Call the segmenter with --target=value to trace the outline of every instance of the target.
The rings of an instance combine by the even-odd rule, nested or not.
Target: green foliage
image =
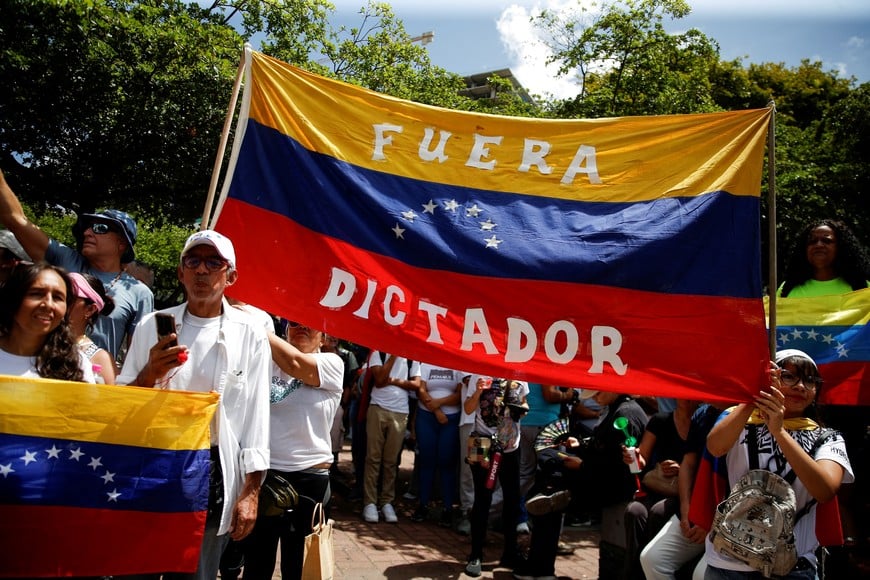
[[[710,72],[718,62],[718,45],[694,28],[682,34],[673,35],[666,32],[662,23],[665,17],[677,19],[689,14],[689,5],[682,0],[627,0],[620,2],[602,3],[594,13],[584,8],[564,21],[555,13],[544,11],[534,20],[547,35],[554,61],[560,62],[560,73],[565,74],[575,73],[583,86],[577,97],[556,105],[557,115],[565,117],[594,117],[702,112],[717,110],[710,91]]]
[[[243,39],[230,28],[192,18],[187,5],[174,0],[160,3],[14,0],[0,4],[0,78],[5,89],[0,95],[0,162],[8,174],[18,177],[21,193],[83,211],[106,205],[150,211],[158,207],[189,218],[193,199],[200,200],[208,184],[209,174],[231,84]]]

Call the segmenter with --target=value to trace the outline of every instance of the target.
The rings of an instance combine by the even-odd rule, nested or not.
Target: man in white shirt
[[[366,421],[367,443],[364,482],[364,504],[363,517],[365,521],[373,523],[378,521],[378,503],[385,522],[397,523],[397,517],[392,504],[395,498],[395,486],[399,456],[403,445],[409,409],[408,394],[412,391],[416,392],[420,386],[420,363],[390,354],[383,359],[380,352],[375,351],[369,357],[370,370],[374,375],[374,384]],[[378,495],[377,483],[381,470],[383,474],[381,491]]]
[[[250,314],[231,306],[224,297],[224,290],[237,280],[235,252],[231,241],[215,231],[205,230],[191,235],[185,244],[177,274],[185,289],[189,301],[162,312],[175,316],[176,332],[158,339],[155,314],[147,315],[137,328],[117,383],[202,392],[217,391],[220,395],[220,404],[212,424],[212,474],[209,497],[209,509],[198,569],[190,580],[213,580],[217,575],[221,554],[230,538],[238,541],[250,534],[256,522],[260,484],[270,463],[269,438],[269,392],[271,352],[265,329]],[[186,577],[173,574],[173,578]]]

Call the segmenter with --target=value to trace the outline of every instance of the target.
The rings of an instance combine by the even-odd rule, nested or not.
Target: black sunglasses
[[[228,266],[228,262],[219,258],[202,258],[198,256],[191,255],[185,256],[181,260],[183,267],[193,270],[197,269],[200,265],[205,264],[206,269],[210,272],[217,272]]]
[[[787,370],[783,369],[780,374],[781,383],[789,387],[796,386],[801,380],[806,388],[818,388],[822,383],[821,377],[813,376],[801,377],[798,375]]]
[[[109,232],[120,233],[117,228],[109,224],[101,222],[95,222],[88,225],[87,229],[91,229],[95,235],[103,235],[109,233]]]

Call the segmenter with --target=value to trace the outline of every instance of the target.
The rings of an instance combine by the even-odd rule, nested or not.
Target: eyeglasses
[[[92,230],[94,234],[98,235],[102,235],[106,234],[110,232],[117,232],[115,228],[108,224],[101,222],[94,222],[87,227]]]
[[[194,270],[200,267],[200,265],[205,264],[206,269],[211,273],[220,271],[221,270],[228,266],[228,262],[219,258],[202,258],[198,256],[190,255],[182,257],[182,266],[188,269]]]
[[[799,376],[787,370],[783,369],[781,372],[780,377],[782,384],[791,387],[796,386],[799,382],[803,381],[804,386],[809,389],[816,388],[822,384],[822,380],[821,377],[812,376],[804,377],[803,379]]]

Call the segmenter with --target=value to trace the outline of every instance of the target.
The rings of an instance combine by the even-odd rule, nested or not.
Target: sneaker
[[[557,549],[556,551],[557,555],[571,555],[575,553],[575,548],[568,544],[560,541],[557,545]]]
[[[378,511],[376,505],[373,503],[369,503],[364,507],[363,514],[363,518],[366,522],[373,523],[377,523],[379,520]]]
[[[467,563],[465,569],[465,574],[472,577],[477,577],[481,576],[482,570],[481,558],[471,558]]]
[[[412,522],[416,522],[417,523],[425,521],[428,517],[428,511],[429,511],[427,507],[419,506],[414,512],[411,517]]]
[[[388,503],[382,506],[381,511],[384,518],[385,522],[392,523],[397,523],[398,519],[394,509],[392,505]]]
[[[587,518],[583,519],[575,519],[571,521],[568,525],[573,528],[592,531],[600,529],[600,522],[596,521],[591,518]]]
[[[456,527],[456,531],[461,535],[465,536],[469,536],[471,532],[471,524],[467,514],[463,514],[462,518],[461,518]]]
[[[570,502],[571,498],[570,490],[562,490],[549,495],[539,494],[526,501],[526,509],[528,513],[538,516],[560,511],[566,509]]]
[[[410,491],[405,492],[402,497],[406,500],[412,501],[417,499],[417,494],[412,491],[408,490]]]
[[[516,527],[516,533],[519,535],[526,535],[530,534],[529,526],[527,522],[519,522]]]

